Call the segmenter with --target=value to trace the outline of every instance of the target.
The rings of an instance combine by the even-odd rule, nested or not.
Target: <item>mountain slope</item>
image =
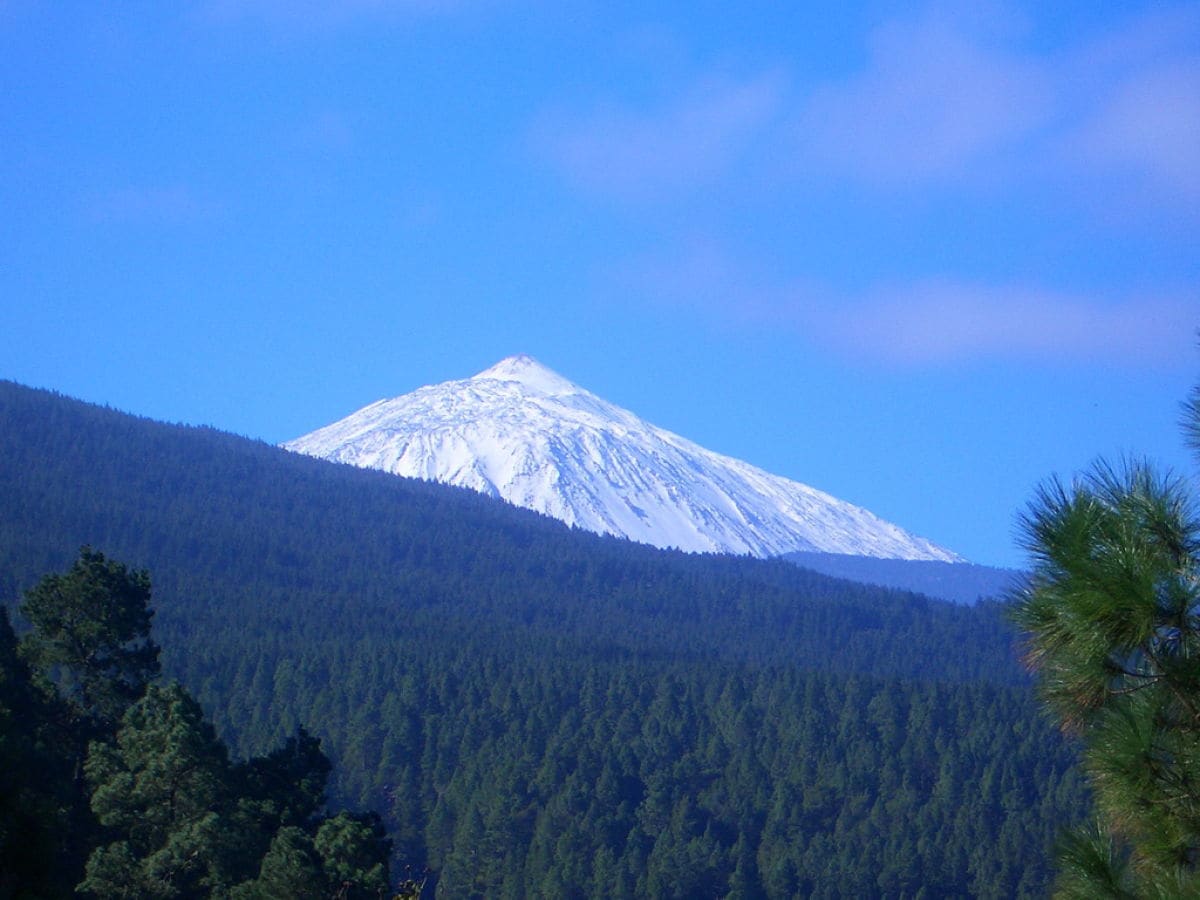
[[[265,628],[284,627],[289,639],[327,632],[331,621],[369,621],[363,633],[432,640],[493,635],[503,645],[517,632],[610,654],[697,654],[707,659],[754,659],[763,664],[801,659],[806,667],[872,675],[1023,682],[1025,677],[1010,655],[1011,632],[998,615],[821,576],[782,561],[682,554],[570,529],[555,520],[458,488],[327,463],[210,429],[157,423],[0,381],[0,595],[10,599],[45,572],[67,565],[83,543],[154,574],[158,627],[177,637],[185,630],[208,650],[219,632],[230,630],[237,641]]]
[[[1003,598],[1023,580],[1025,574],[1017,570],[984,566],[970,563],[949,563],[931,560],[891,560],[859,556],[806,552],[797,552],[782,556],[788,561],[820,573],[857,582],[919,593],[929,597],[961,603],[972,604],[983,598]]]
[[[378,401],[340,421],[284,444],[288,450],[368,468],[470,488],[596,533],[616,535],[663,548],[769,556],[801,550],[889,558],[961,561],[957,555],[857,507],[810,487],[713,452],[655,426],[577,386],[525,355],[506,359],[471,378],[425,387],[397,398]]]
[[[332,804],[381,811],[396,840],[396,864],[430,865],[439,896],[917,896],[1045,897],[1050,874],[1048,848],[1059,824],[1081,818],[1085,794],[1072,749],[1037,709],[1000,605],[966,607],[828,578],[782,561],[675,553],[587,533],[470,491],[327,463],[209,429],[165,425],[0,381],[0,601],[11,605],[41,574],[65,568],[83,542],[153,574],[156,637],[167,673],[195,693],[239,756],[262,754],[306,725],[335,764]]]

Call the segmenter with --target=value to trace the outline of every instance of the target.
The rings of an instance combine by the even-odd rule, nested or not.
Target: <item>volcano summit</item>
[[[286,449],[325,459],[470,488],[594,532],[614,535],[665,548],[767,557],[799,550],[888,558],[961,561],[959,556],[853,505],[815,489],[708,450],[657,427],[579,387],[526,355],[505,359],[473,377],[425,387],[397,398],[378,401],[343,419],[283,445]]]

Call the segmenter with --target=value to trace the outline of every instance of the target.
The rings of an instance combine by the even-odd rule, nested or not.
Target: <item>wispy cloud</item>
[[[1118,31],[1102,34],[1064,54],[1058,62],[1058,88],[1068,113],[1062,117],[1062,128],[1055,137],[1062,165],[1096,176],[1107,176],[1114,182],[1130,182],[1130,190],[1152,190],[1156,198],[1172,198],[1194,205],[1200,198],[1200,74],[1200,8],[1192,6],[1155,12],[1129,21]]]
[[[1132,190],[1155,190],[1155,200],[1194,201],[1200,194],[1200,176],[1195,161],[1200,158],[1200,13],[1192,10],[1147,13],[1051,53],[1037,53],[1021,48],[1019,30],[978,28],[977,23],[941,8],[925,17],[883,25],[870,38],[869,64],[851,77],[817,86],[800,105],[797,140],[801,163],[853,180],[892,189],[977,179],[1004,185],[1083,186],[1085,192],[1115,180]]]
[[[1001,13],[990,17],[937,4],[923,13],[885,22],[864,37],[867,54],[861,67],[840,77],[803,83],[784,62],[739,83],[702,74],[672,100],[653,107],[611,104],[592,111],[546,117],[536,131],[537,144],[560,170],[586,191],[626,199],[663,198],[706,187],[735,173],[738,160],[755,151],[774,158],[787,154],[792,161],[773,174],[784,188],[809,181],[832,179],[888,192],[964,186],[1031,187],[1084,195],[1119,184],[1131,197],[1150,189],[1155,202],[1194,204],[1200,190],[1200,8],[1146,12],[1052,50],[1032,49],[1027,30]]]
[[[778,281],[736,260],[715,242],[701,240],[672,257],[643,260],[616,274],[621,288],[638,296],[729,325],[789,331],[819,347],[832,348],[848,358],[902,368],[931,368],[1000,360],[1042,364],[1098,363],[1136,368],[1175,367],[1193,362],[1195,329],[1200,325],[1200,290],[1154,288],[1141,291],[1078,293],[1031,284],[989,284],[946,276],[877,285],[858,292],[839,292],[817,281]]]
[[[870,297],[840,308],[814,309],[811,322],[843,351],[894,364],[917,367],[1001,359],[1046,363],[1103,363],[1140,368],[1177,365],[1190,359],[1198,305],[1195,298],[1153,293],[1088,297],[1020,284],[995,286],[939,279],[873,291]]]
[[[1068,157],[1093,170],[1114,175],[1132,174],[1162,193],[1175,193],[1191,203],[1200,200],[1200,61],[1200,57],[1192,60],[1174,60],[1132,71],[1099,103],[1096,112],[1065,139]]]
[[[654,199],[680,190],[693,189],[719,176],[778,111],[783,95],[781,78],[771,73],[746,80],[706,79],[681,98],[656,110],[636,111],[609,105],[580,116],[546,115],[534,130],[533,142],[541,154],[552,161],[573,183],[591,192],[632,200]]]
[[[863,181],[890,184],[910,184],[965,175],[978,163],[996,165],[998,155],[1023,142],[1053,114],[1053,92],[1048,71],[1036,62],[1009,54],[999,38],[946,14],[930,14],[913,21],[891,23],[876,30],[869,38],[868,66],[847,78],[815,86],[800,103],[793,119],[800,164]]]
[[[802,205],[815,184],[852,185],[858,197],[934,196],[941,203],[1003,195],[1010,210],[982,209],[999,220],[1021,208],[1112,219],[1132,235],[1147,221],[1186,223],[1200,208],[1200,8],[1155,8],[1047,48],[1031,25],[999,3],[968,12],[944,4],[883,24],[866,37],[864,58],[855,70],[803,84],[786,66],[740,83],[706,81],[658,108],[612,107],[575,118],[561,117],[551,133],[552,158],[575,184],[611,199],[657,201],[719,185],[736,189],[749,169],[739,162],[771,158],[774,168],[754,170],[755,179],[774,179],[779,203]],[[825,283],[794,280],[730,255],[720,219],[691,224],[716,238],[687,245],[680,253],[634,264],[619,274],[620,289],[731,325],[789,331],[814,345],[894,367],[939,367],[991,360],[1156,367],[1193,364],[1195,328],[1200,324],[1200,284],[1175,268],[1160,280],[1104,285],[1094,273],[1079,282],[1080,265],[1064,265],[1061,280],[1046,274],[979,275],[979,261],[968,258],[958,273],[952,256],[930,263],[928,277],[879,275],[875,285],[846,292]],[[910,274],[913,261],[895,261]],[[1115,252],[1138,252],[1123,244]]]

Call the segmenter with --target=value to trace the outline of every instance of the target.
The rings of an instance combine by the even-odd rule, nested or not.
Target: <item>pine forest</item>
[[[218,431],[153,422],[5,382],[0,389],[0,592],[18,636],[30,634],[29,604],[44,576],[68,571],[84,546],[146,575],[162,672],[146,698],[177,689],[193,723],[211,722],[210,740],[228,748],[228,771],[248,772],[290,747],[326,757],[325,807],[304,806],[312,827],[287,832],[321,872],[315,841],[321,822],[359,823],[364,842],[389,840],[392,887],[412,877],[429,897],[1034,897],[1047,895],[1054,876],[1053,848],[1061,829],[1086,819],[1091,801],[1074,742],[1042,711],[1018,653],[1018,638],[1002,599],[964,606],[824,576],[783,561],[680,554],[595,536],[469,492],[316,461]],[[282,839],[258,820],[260,850]],[[271,828],[287,825],[278,802]]]

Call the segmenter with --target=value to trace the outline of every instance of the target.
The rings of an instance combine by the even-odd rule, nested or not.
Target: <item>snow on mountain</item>
[[[312,456],[473,489],[594,532],[617,535],[664,548],[770,556],[795,551],[816,551],[888,558],[962,561],[957,555],[857,507],[815,489],[708,450],[649,423],[583,389],[525,355],[508,358],[471,378],[427,386],[397,398],[375,402],[338,422],[284,444],[284,448]]]

